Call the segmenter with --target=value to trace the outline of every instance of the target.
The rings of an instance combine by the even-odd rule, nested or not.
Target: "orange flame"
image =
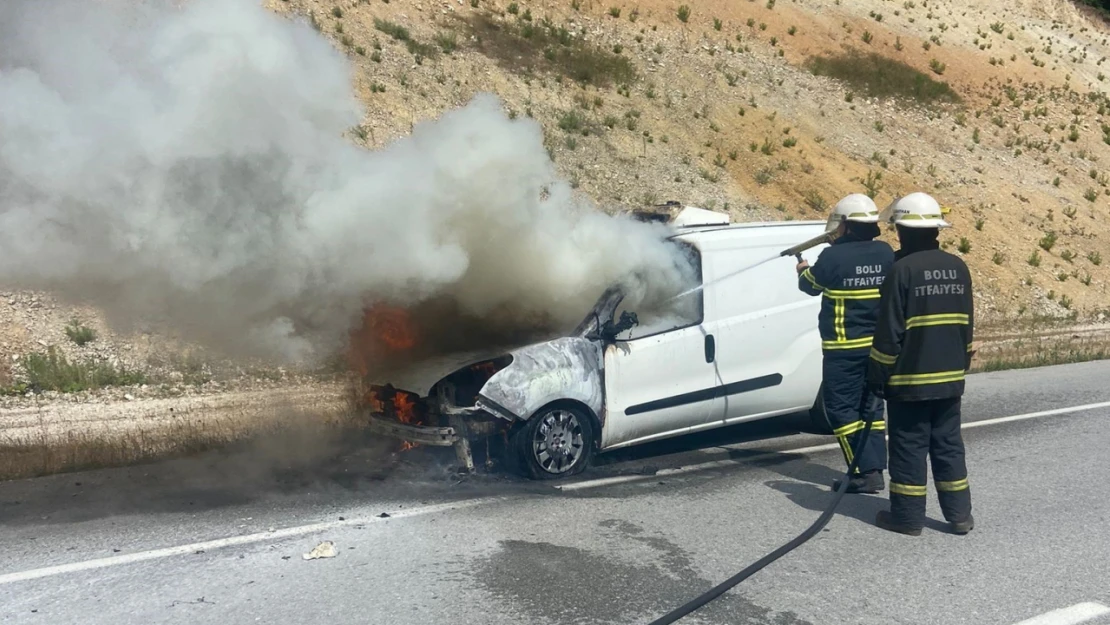
[[[393,398],[393,406],[396,412],[397,419],[402,423],[416,423],[416,404],[405,393],[397,392]],[[401,449],[402,452],[415,448],[417,445],[409,441],[403,441]]]
[[[411,424],[416,422],[416,404],[404,393],[396,393],[393,398],[393,406],[396,411],[397,419],[402,423]]]
[[[416,338],[409,314],[405,310],[398,308],[381,308],[368,310],[369,327],[376,332],[377,336],[390,350],[399,351],[411,349],[416,343]]]
[[[365,309],[361,325],[351,333],[348,354],[348,361],[355,373],[364,378],[368,376],[375,363],[381,363],[384,357],[408,351],[417,346],[418,336],[410,314],[405,309],[378,305]]]
[[[410,351],[418,345],[418,334],[410,313],[402,308],[375,304],[364,311],[361,325],[351,333],[347,357],[353,371],[359,376],[358,387],[373,382],[369,378],[376,365],[380,367],[390,357]],[[372,388],[363,397],[365,407],[377,414],[391,413],[400,423],[411,424],[419,423],[416,399],[407,393],[394,391],[390,389]],[[419,446],[409,441],[402,441],[400,452],[407,451]]]

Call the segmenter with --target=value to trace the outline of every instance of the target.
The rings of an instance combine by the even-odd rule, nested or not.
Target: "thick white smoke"
[[[494,96],[477,96],[468,106],[417,126],[411,136],[375,153],[356,147],[343,137],[364,115],[350,85],[351,69],[345,58],[308,25],[271,14],[252,0],[191,0],[181,3],[6,0],[0,3],[0,285],[47,289],[98,304],[120,327],[144,318],[170,323],[187,338],[239,353],[296,359],[317,357],[338,346],[366,303],[382,301],[405,306],[444,297],[475,317],[507,310],[525,316],[541,314],[558,323],[575,323],[606,287],[635,273],[649,276],[654,295],[680,287],[681,274],[658,229],[598,212],[578,199],[555,172],[544,148],[541,128],[531,120],[508,120]]]

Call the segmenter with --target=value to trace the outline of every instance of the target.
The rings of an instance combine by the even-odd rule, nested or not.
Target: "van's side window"
[[[638,317],[639,324],[619,336],[619,340],[634,340],[684,328],[698,325],[704,321],[704,302],[703,291],[699,289],[692,293],[645,309],[636,301],[624,300],[617,306],[613,319],[618,321],[623,312],[634,312]],[[695,246],[689,243],[673,240],[672,243],[679,247],[683,256],[694,273],[694,282],[688,287],[701,286],[703,276],[701,254]]]

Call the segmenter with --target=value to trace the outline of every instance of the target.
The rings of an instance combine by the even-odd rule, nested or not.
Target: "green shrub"
[[[1049,232],[1042,237],[1039,242],[1039,246],[1046,251],[1050,251],[1056,243],[1057,239],[1057,234],[1054,232]]]
[[[96,332],[92,329],[86,326],[82,325],[75,319],[65,329],[66,335],[72,341],[79,346],[83,346],[93,341],[97,338]]]
[[[872,97],[889,97],[926,103],[937,101],[958,102],[960,98],[947,83],[937,81],[907,64],[873,53],[864,54],[853,51],[835,56],[821,56],[810,58],[806,63],[808,69],[816,75],[829,77],[842,81]]]
[[[44,391],[75,392],[100,389],[105,387],[135,385],[145,383],[146,379],[143,374],[118,368],[106,363],[72,362],[51,346],[46,353],[33,353],[24,357],[23,364],[27,378],[27,385],[31,390]]]
[[[479,14],[467,19],[471,35],[477,42],[477,50],[506,69],[524,74],[545,70],[566,76],[578,82],[604,88],[616,84],[631,85],[638,76],[634,66],[625,55],[617,54],[572,36],[568,30],[544,19],[538,24],[527,23],[523,25],[499,22],[486,15]]]

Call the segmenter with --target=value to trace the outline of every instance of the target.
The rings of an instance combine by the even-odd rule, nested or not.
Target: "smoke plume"
[[[604,214],[579,197],[558,177],[543,145],[542,129],[531,119],[510,120],[492,95],[478,95],[468,105],[416,126],[412,134],[376,152],[357,147],[344,136],[365,114],[353,91],[348,60],[307,24],[270,13],[251,0],[189,0],[183,3],[68,0],[5,0],[0,3],[0,285],[44,289],[100,306],[117,328],[152,320],[167,324],[187,339],[239,354],[298,360],[318,358],[340,347],[365,306],[377,302],[408,308],[439,301],[474,319],[530,319],[552,328],[576,323],[607,286],[639,279],[638,297],[657,300],[681,288],[685,272],[656,227]]]

